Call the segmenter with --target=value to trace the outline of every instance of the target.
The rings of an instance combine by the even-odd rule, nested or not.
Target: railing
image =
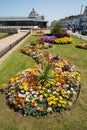
[[[4,53],[5,54],[9,51],[21,41],[27,36],[30,34],[30,31],[28,32],[23,36],[14,42],[7,46],[7,47],[0,51],[0,59],[3,55],[4,57]]]

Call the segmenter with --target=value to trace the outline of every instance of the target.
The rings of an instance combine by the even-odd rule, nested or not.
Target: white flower
[[[24,90],[21,90],[21,93],[24,93]]]
[[[36,96],[38,95],[34,95],[34,98],[38,97]]]
[[[32,99],[31,102],[34,102],[36,100]]]
[[[76,95],[76,93],[77,92],[73,91],[73,94]]]
[[[70,94],[71,93],[70,90],[67,90],[67,93]]]
[[[32,90],[32,94],[35,94],[37,92],[33,91]]]
[[[48,93],[52,92],[50,91],[52,90],[48,89]]]
[[[50,107],[48,107],[47,112],[51,112],[52,110],[52,108]]]
[[[62,72],[62,69],[57,67],[54,69],[57,70],[61,72]],[[56,73],[56,75],[57,75],[57,74]]]
[[[27,96],[26,101],[30,102],[28,101],[30,101],[28,97]]]
[[[75,89],[71,88],[71,92],[72,91]]]
[[[56,91],[54,91],[53,94],[56,94]]]
[[[37,110],[41,109],[39,108],[41,107],[37,107]]]
[[[29,92],[26,92],[26,95],[29,95]]]
[[[66,85],[67,89],[69,86],[67,83]]]
[[[38,93],[40,92],[36,91],[36,95],[38,95]]]
[[[21,97],[25,98],[26,96],[26,94],[23,94],[19,93],[18,96]]]
[[[43,98],[39,98],[39,99],[42,103],[43,99]]]
[[[33,90],[32,88],[29,89],[31,93]]]
[[[43,98],[43,95],[40,95],[40,98]]]

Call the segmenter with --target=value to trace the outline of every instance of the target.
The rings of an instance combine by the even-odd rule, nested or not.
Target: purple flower
[[[53,43],[56,38],[56,36],[43,36],[42,35],[41,40],[45,42]]]

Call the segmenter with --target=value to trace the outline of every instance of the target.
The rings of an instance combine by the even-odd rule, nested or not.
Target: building
[[[33,8],[31,12],[29,13],[28,17],[0,17],[0,28],[1,28],[5,27],[3,28],[10,27],[10,28],[12,27],[16,28],[14,27],[19,28],[31,28],[29,29],[34,28],[46,28],[47,26],[48,21],[46,21],[44,20],[44,16],[43,15],[41,16],[36,12],[34,8]]]
[[[82,15],[82,19],[80,20],[82,20],[82,24],[83,28],[87,28],[87,6],[86,6]]]

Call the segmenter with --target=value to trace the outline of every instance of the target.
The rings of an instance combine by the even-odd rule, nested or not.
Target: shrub
[[[53,25],[51,29],[51,33],[54,35],[57,35],[62,33],[62,29],[61,24],[57,23]]]

